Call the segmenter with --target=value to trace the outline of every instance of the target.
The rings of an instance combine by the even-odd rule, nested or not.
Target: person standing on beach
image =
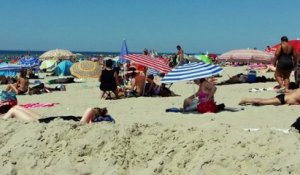
[[[280,87],[280,88],[288,90],[289,88],[290,79],[289,78],[292,71],[295,68],[297,61],[296,53],[294,47],[288,43],[288,39],[286,36],[282,36],[284,37],[281,37],[281,43],[277,49],[275,53],[275,58],[274,65],[276,68],[275,74],[274,76]]]
[[[179,66],[183,65],[184,64],[185,64],[184,56],[184,52],[180,45],[177,45],[176,47],[178,51],[177,53],[178,65]]]

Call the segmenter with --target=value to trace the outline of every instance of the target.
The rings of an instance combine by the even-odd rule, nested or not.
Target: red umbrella
[[[166,73],[170,71],[171,69],[165,62],[159,59],[156,59],[148,55],[138,54],[127,54],[129,55],[124,55],[124,58],[146,67],[154,69],[161,72]]]
[[[300,53],[300,40],[291,40],[287,42],[289,43],[289,44],[293,46],[297,53]],[[277,44],[271,47],[272,48],[268,51],[269,50],[265,50],[267,51],[274,54],[279,46],[281,45],[279,44],[281,43]]]

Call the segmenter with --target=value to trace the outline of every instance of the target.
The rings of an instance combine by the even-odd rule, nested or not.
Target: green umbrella
[[[194,57],[204,62],[204,63],[211,64],[212,64],[212,60],[206,55],[194,55]]]

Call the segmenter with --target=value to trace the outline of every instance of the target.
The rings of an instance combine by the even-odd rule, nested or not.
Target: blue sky
[[[176,52],[176,45],[180,44],[187,53],[207,52],[214,53],[222,53],[233,49],[256,48],[263,49],[268,45],[277,44],[283,34],[292,39],[300,38],[300,0],[1,0],[0,13],[0,50],[47,50],[57,48],[62,48],[77,51],[119,51],[123,40],[126,39],[129,51],[140,52],[145,48],[155,49],[159,52]]]

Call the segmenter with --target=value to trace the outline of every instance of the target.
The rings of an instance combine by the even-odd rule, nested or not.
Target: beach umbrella
[[[126,40],[123,40],[123,43],[121,49],[119,58],[119,62],[123,64],[126,63],[126,58],[124,56],[128,54],[128,48],[126,42]]]
[[[21,69],[22,69],[24,68],[20,65],[14,64],[8,64],[4,62],[0,64],[0,74],[1,76],[10,77],[15,77],[17,73],[21,71]]]
[[[72,75],[78,78],[99,78],[100,75],[102,70],[102,66],[97,62],[95,62],[86,60],[84,61],[78,62],[73,64],[70,69]]]
[[[156,59],[148,55],[138,54],[127,54],[129,55],[125,55],[124,58],[134,62],[137,64],[150,68],[154,69],[160,72],[166,73],[170,71],[171,69],[165,62],[160,59]]]
[[[212,64],[212,62],[211,58],[210,58],[206,55],[194,55],[195,58],[203,62],[208,64]]]
[[[31,56],[27,56],[20,58],[19,63],[23,66],[21,67],[29,68],[33,68],[38,69],[41,63],[41,62],[37,57]]]
[[[73,64],[72,62],[68,60],[63,60],[65,61],[61,61],[57,66],[55,70],[55,71],[57,75],[61,75],[66,76],[71,75],[70,68]]]
[[[163,83],[173,83],[179,81],[189,80],[193,80],[201,78],[205,78],[220,74],[223,70],[222,68],[212,64],[207,64],[202,62],[198,62],[198,63],[195,62],[193,63],[184,64],[184,65],[173,68],[170,72],[167,73],[161,81]]]
[[[56,60],[46,60],[42,61],[42,62],[39,68],[42,70],[46,70],[46,72],[51,72],[56,68],[57,64]]]
[[[223,61],[235,62],[250,63],[250,62],[255,63],[271,63],[272,59],[273,59],[274,55],[264,51],[252,49],[242,49],[240,50],[232,50],[228,52],[224,53],[217,57],[218,62]]]
[[[74,58],[77,56],[71,52],[71,51],[63,49],[53,49],[55,50],[50,50],[46,52],[39,56],[39,58],[44,60],[47,59],[63,59],[61,60]]]
[[[292,45],[297,53],[300,53],[300,40],[298,39],[296,40],[291,40],[287,42],[291,45]],[[271,49],[266,52],[269,52],[273,54],[275,53],[277,49],[280,45],[282,43],[279,43],[271,47]]]

